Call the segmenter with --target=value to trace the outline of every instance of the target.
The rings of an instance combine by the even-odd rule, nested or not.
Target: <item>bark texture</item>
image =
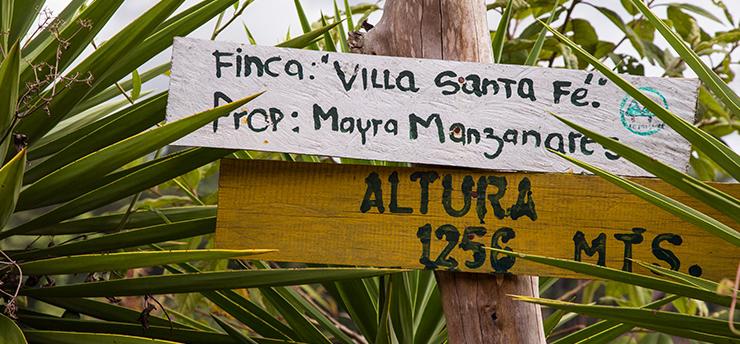
[[[527,343],[542,344],[546,343],[539,306],[513,300],[509,295],[521,295],[538,296],[538,277],[506,275],[493,275],[473,273],[439,272],[434,273],[441,292],[450,343]]]
[[[484,0],[386,0],[383,15],[375,27],[363,26],[370,29],[365,33],[350,32],[349,43],[353,52],[366,54],[492,63],[492,54],[490,36],[487,24]],[[546,343],[539,306],[513,301],[508,295],[538,296],[538,277],[503,275],[498,276],[481,274],[436,271],[435,275],[441,292],[450,343],[464,343],[468,344],[483,343]]]

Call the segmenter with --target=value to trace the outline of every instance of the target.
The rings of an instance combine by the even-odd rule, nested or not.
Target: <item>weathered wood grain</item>
[[[550,147],[621,175],[648,175],[645,171],[611,153],[552,117],[552,112],[646,152],[681,170],[687,169],[690,147],[686,141],[606,79],[597,74],[584,71],[428,59],[437,58],[485,61],[487,56],[477,41],[456,36],[455,32],[488,36],[480,27],[468,32],[469,24],[458,20],[466,16],[472,20],[478,16],[469,7],[472,3],[440,2],[439,18],[415,18],[412,13],[420,1],[389,2],[408,11],[403,23],[419,19],[418,25],[399,28],[400,23],[383,22],[394,34],[386,38],[399,55],[408,53],[425,59],[321,52],[179,38],[175,40],[168,103],[168,120],[175,120],[260,91],[267,92],[243,107],[179,140],[174,144],[257,150],[516,171],[563,172],[576,168],[546,150]],[[693,122],[698,82],[694,79],[625,77],[680,117]],[[440,34],[423,32],[423,43],[409,36],[438,23],[443,39],[435,43],[432,38]],[[368,36],[384,27],[380,24]]]
[[[539,295],[538,277],[507,275],[487,275],[471,273],[445,273],[435,273],[440,288],[448,329],[449,343],[546,343],[542,322],[541,311],[537,305],[513,300],[510,295]]]
[[[490,247],[494,233],[499,232],[498,245],[520,252],[574,259],[577,241],[590,245],[601,236],[604,244],[603,264],[615,268],[625,268],[631,264],[625,258],[625,235],[640,234],[641,239],[631,245],[633,259],[668,267],[672,255],[679,271],[697,273],[714,280],[732,276],[740,253],[739,249],[620,189],[597,177],[571,174],[507,173],[437,167],[406,168],[345,165],[222,160],[216,241],[219,248],[280,249],[277,253],[265,254],[264,259],[282,261],[415,268],[424,269],[419,228],[429,224],[431,229],[429,258],[434,262],[450,239],[454,244],[449,256],[457,262],[456,270],[486,273],[495,271],[489,252],[483,254],[479,268],[465,263],[474,262],[473,250],[460,247],[463,242],[478,243]],[[638,182],[703,211],[732,226],[737,224],[658,180],[635,178]],[[517,259],[508,271],[517,274],[566,277],[582,277],[572,273]],[[465,201],[461,187],[466,175],[475,184],[470,187],[470,208],[463,216],[451,216],[444,206],[444,180],[449,175],[451,189],[449,206],[456,210],[463,209]],[[363,212],[361,207],[368,189],[366,179],[376,172],[382,191],[382,206],[373,204]],[[429,184],[427,211],[423,213],[420,179],[411,180],[413,173],[435,172],[439,177]],[[499,202],[504,213],[497,217],[491,201],[505,178],[505,191]],[[460,234],[455,240],[454,235],[435,237],[437,228],[447,224],[454,226]],[[720,189],[736,197],[740,196],[740,186],[736,184],[713,184]],[[583,262],[598,263],[600,255],[578,251]],[[394,205],[391,184],[394,171],[398,181]],[[478,188],[481,176],[490,182],[485,190]],[[520,197],[519,218],[511,209]],[[532,204],[536,213],[536,220],[525,212]],[[651,274],[639,266],[633,265],[634,272]],[[486,212],[482,217],[478,204],[484,205]],[[467,229],[471,227],[485,228],[485,232]],[[499,268],[505,267],[496,254]],[[367,200],[375,200],[376,195],[371,193]],[[437,264],[440,270],[447,269],[443,264]],[[515,236],[506,240],[512,231]]]
[[[353,52],[375,55],[384,55],[488,63],[492,62],[491,42],[487,24],[485,2],[480,0],[390,0],[385,3],[383,16],[378,24],[366,33],[350,32],[350,41]],[[545,344],[541,311],[538,305],[514,302],[505,294],[525,295],[535,297],[539,296],[537,276],[511,275],[504,279],[485,275],[443,271],[435,271],[436,280],[442,297],[449,343],[482,343],[501,344],[518,343]],[[511,111],[505,118],[518,118],[521,114]]]

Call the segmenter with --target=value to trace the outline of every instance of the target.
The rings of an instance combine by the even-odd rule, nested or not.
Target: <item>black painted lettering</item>
[[[444,208],[448,215],[455,217],[461,217],[468,213],[471,206],[471,194],[474,183],[472,176],[467,175],[463,177],[461,190],[463,197],[463,206],[459,209],[455,209],[452,205],[452,194],[453,190],[452,179],[452,175],[446,174],[443,178],[442,182],[443,184],[443,192],[442,201]]]
[[[518,136],[518,131],[514,129],[507,129],[504,134],[502,138],[504,142],[509,143],[515,145],[517,144]]]
[[[479,97],[483,96],[480,90],[481,86],[480,76],[473,74],[469,74],[465,79],[465,83],[463,83],[462,88],[463,93],[469,94],[473,94]]]
[[[587,97],[588,90],[584,88],[577,88],[573,93],[570,98],[573,105],[581,107],[581,106],[585,106],[589,104],[588,102],[583,102],[582,100]]]
[[[364,121],[359,118],[357,118],[356,122],[356,126],[359,133],[360,131],[361,139],[361,143],[362,145],[366,144],[367,140],[367,131],[371,128],[371,124],[370,120],[365,120],[366,126],[363,126],[363,122]]]
[[[405,92],[408,91],[414,92],[418,92],[420,90],[415,85],[415,79],[414,74],[410,71],[405,70],[400,72],[396,80],[396,84],[398,89]]]
[[[515,84],[516,80],[505,78],[498,78],[497,80],[503,84],[504,86],[505,91],[505,95],[507,99],[511,97],[512,93],[512,89],[511,85]]]
[[[370,79],[371,77],[371,87],[374,88],[383,88],[383,86],[382,84],[378,82],[377,77],[378,77],[378,73],[377,69],[372,69]]]
[[[615,239],[624,242],[624,258],[622,270],[628,272],[632,272],[632,247],[634,244],[638,244],[642,243],[644,239],[642,234],[647,230],[643,228],[636,227],[632,229],[632,233],[620,233],[614,235]]]
[[[559,133],[549,133],[545,140],[545,147],[554,150],[558,151],[564,154],[566,153],[564,146],[564,140],[563,136]],[[553,147],[552,141],[554,140],[557,139],[557,147]]]
[[[248,116],[250,112],[246,111],[240,111],[242,112],[234,113],[233,115],[234,129],[237,130],[240,128],[241,121],[244,116]]]
[[[387,120],[384,126],[384,130],[388,133],[395,135],[399,134],[398,133],[398,124],[397,120],[393,119],[388,119],[390,120]]]
[[[499,137],[498,136],[493,134],[493,129],[489,127],[484,129],[484,133],[486,134],[486,139],[491,139],[497,142],[498,146],[497,144],[496,150],[492,153],[485,152],[483,153],[486,158],[490,159],[494,159],[499,156],[502,152],[504,144],[503,140]]]
[[[264,109],[258,108],[251,111],[247,118],[247,125],[249,129],[255,132],[260,132],[264,131],[269,127],[268,120],[268,114]],[[262,116],[265,123],[264,126],[260,127],[256,126],[256,121],[252,118],[256,115]]]
[[[443,71],[436,76],[434,80],[436,87],[441,88],[449,87],[449,89],[444,89],[440,92],[444,95],[451,95],[456,93],[460,90],[460,86],[458,82],[454,80],[457,74],[451,71]],[[447,77],[451,79],[442,79]]]
[[[534,138],[535,144],[534,142],[535,147],[539,147],[541,144],[541,134],[538,132],[534,130],[524,130],[526,131],[522,131],[522,145],[526,145],[530,136]]]
[[[339,124],[340,130],[340,132],[345,133],[352,133],[354,130],[355,121],[353,118],[349,117],[345,117],[343,118],[342,118]]]
[[[571,92],[565,88],[572,86],[572,82],[566,81],[554,81],[553,84],[553,92],[554,102],[555,104],[559,104],[562,96],[570,94]]]
[[[398,205],[398,188],[399,182],[398,173],[395,171],[391,173],[388,179],[391,186],[391,197],[389,205],[389,209],[391,213],[411,213],[413,212],[412,208],[408,207],[403,207]]]
[[[290,76],[297,76],[299,80],[303,80],[304,74],[303,68],[302,64],[298,61],[294,60],[288,60],[285,65],[284,69],[286,74]]]
[[[621,157],[619,155],[614,153],[610,151],[605,149],[605,151],[604,153],[607,159],[612,160],[617,160]],[[617,137],[610,137],[613,139],[617,141],[619,141],[619,138]]]
[[[595,141],[588,137],[584,136],[583,136],[580,141],[580,150],[582,154],[587,155],[591,155],[595,152],[587,147],[589,146],[587,145],[594,143]]]
[[[244,76],[246,77],[250,76],[252,72],[252,65],[254,65],[256,69],[256,73],[258,77],[263,76],[264,72],[264,65],[262,61],[259,57],[255,56],[244,55],[244,69],[245,67]]]
[[[360,206],[360,211],[364,213],[368,212],[372,207],[376,207],[379,213],[384,213],[384,209],[385,211],[382,195],[381,180],[376,172],[371,172],[365,179],[366,187],[366,191]],[[371,197],[375,197],[372,200]]]
[[[440,240],[444,238],[447,244],[442,250],[435,261],[435,265],[445,267],[449,270],[455,270],[459,264],[453,257],[449,257],[449,255],[459,241],[460,234],[455,226],[448,224],[444,224],[435,230],[435,236]]]
[[[487,176],[480,176],[477,182],[477,187],[476,192],[473,196],[473,198],[476,198],[476,214],[481,224],[485,224],[485,216],[487,212],[486,200],[487,186]]]
[[[216,91],[215,93],[214,91],[214,107],[218,107],[220,104],[221,99],[227,103],[229,103],[233,101],[230,97],[226,96],[224,93]],[[217,132],[218,128],[218,118],[213,121],[213,133]],[[227,117],[230,115],[227,113],[221,116],[222,117]],[[238,124],[235,124],[235,129],[238,129]]]
[[[338,61],[334,61],[333,65],[336,73],[341,82],[343,87],[345,91],[349,91],[352,87],[356,79],[359,68],[359,65],[355,64],[353,74],[347,80],[347,76],[342,69],[340,64]]]
[[[481,138],[480,133],[477,129],[472,128],[468,128],[466,132],[467,142],[468,144],[473,143],[477,144],[479,143]]]
[[[488,176],[487,180],[489,185],[495,186],[497,189],[496,193],[488,195],[488,199],[492,207],[495,217],[499,219],[506,217],[506,212],[502,206],[500,202],[504,196],[507,188],[507,181],[505,177],[501,176]]]
[[[434,113],[427,117],[426,121],[412,113],[409,115],[410,135],[410,139],[414,140],[418,138],[418,130],[417,126],[420,125],[424,127],[424,128],[428,128],[434,123],[437,129],[438,136],[440,143],[445,143],[445,135],[443,126],[442,121],[439,114]]]
[[[465,264],[467,268],[474,269],[481,267],[485,263],[486,253],[483,243],[473,242],[472,239],[476,237],[481,237],[486,234],[486,230],[484,227],[470,226],[465,228],[462,239],[459,247],[465,251],[472,251],[473,260],[467,260]]]
[[[513,251],[510,247],[506,246],[502,248],[502,247],[499,243],[505,244],[516,237],[515,231],[509,227],[501,227],[492,235],[491,244],[493,248],[509,251]],[[512,268],[516,261],[516,258],[505,255],[498,259],[498,252],[492,252],[490,254],[491,265],[496,273],[507,273]]]
[[[491,87],[493,91],[492,94],[495,95],[499,92],[499,86],[497,82],[495,80],[491,79],[484,78],[481,83],[481,92],[484,94],[488,94],[488,90],[489,86]]]
[[[388,70],[384,70],[383,74],[384,86],[385,89],[394,89],[395,87],[395,85],[391,83],[390,82],[390,71]]]
[[[269,109],[270,119],[270,123],[272,126],[272,132],[277,131],[278,124],[283,120],[285,116],[284,115],[279,109],[275,108],[271,108]]]
[[[338,115],[336,107],[331,107],[326,113],[318,104],[314,104],[313,109],[314,129],[317,130],[321,129],[321,120],[325,121],[331,119],[331,127],[333,131],[339,131]]]
[[[232,56],[235,54],[231,53],[219,52],[220,51],[216,50],[211,54],[215,57],[215,67],[216,69],[215,74],[217,78],[221,78],[222,74],[221,68],[230,67],[234,64],[231,63],[222,61],[222,57]]]
[[[518,84],[518,95],[522,98],[528,99],[532,101],[536,101],[534,85],[533,80],[526,78],[522,78]]]
[[[670,265],[670,269],[673,270],[678,271],[680,267],[681,263],[678,257],[670,250],[664,248],[659,245],[665,241],[676,246],[680,246],[682,243],[682,238],[680,235],[669,233],[664,233],[656,236],[652,242],[651,246],[653,255],[658,259],[667,263]]]
[[[535,208],[535,204],[533,200],[530,180],[525,176],[520,182],[518,186],[518,194],[516,203],[510,207],[509,214],[512,220],[516,220],[523,216],[527,216],[533,221],[537,220],[537,214]]]
[[[264,70],[265,74],[266,74],[273,77],[278,77],[279,75],[278,73],[271,70],[270,68],[270,64],[274,62],[277,62],[282,60],[282,58],[278,56],[274,56],[265,60],[264,65]],[[287,69],[287,64],[286,67]]]
[[[429,185],[439,178],[439,176],[436,172],[432,171],[426,171],[424,172],[415,172],[410,175],[411,181],[419,180],[420,190],[420,206],[419,210],[421,214],[425,214],[428,212],[429,196]]]
[[[237,77],[241,77],[242,65],[242,57],[239,53],[243,52],[241,48],[237,48],[236,51],[237,52],[236,57],[236,75]]]
[[[436,265],[430,258],[431,235],[432,231],[432,227],[430,224],[426,224],[418,228],[417,233],[417,237],[420,241],[422,246],[422,254],[420,258],[419,262],[424,265],[426,269],[435,269]]]
[[[578,138],[582,136],[582,134],[575,132],[569,132],[568,137],[568,150],[571,154],[576,152],[576,141]]]
[[[573,237],[574,245],[574,260],[581,262],[581,252],[585,253],[587,256],[591,257],[596,254],[598,254],[597,264],[601,266],[605,266],[606,252],[606,236],[604,233],[600,233],[592,242],[591,246],[589,246],[585,238],[585,234],[578,230]]]
[[[379,128],[383,121],[379,119],[371,119],[372,124],[373,128],[373,136],[377,135]]]

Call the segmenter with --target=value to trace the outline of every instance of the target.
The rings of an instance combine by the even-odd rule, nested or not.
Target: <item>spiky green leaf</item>
[[[5,343],[23,344],[27,344],[26,338],[24,336],[21,330],[12,319],[9,318],[4,315],[0,314],[0,342]]]
[[[714,137],[672,113],[653,100],[602,63],[595,57],[586,51],[557,30],[546,24],[542,23],[550,32],[613,82],[654,114],[661,120],[694,145],[694,147],[708,156],[736,179],[740,178],[740,156]]]
[[[22,290],[21,294],[34,297],[38,296],[71,297],[119,296],[131,296],[135,295],[185,293],[219,289],[253,288],[258,287],[296,285],[341,280],[363,278],[404,271],[395,269],[369,269],[329,268],[306,268],[298,269],[248,270],[193,273],[189,274],[156,276],[149,276],[137,278],[64,285],[45,288],[27,289]]]
[[[627,179],[617,176],[604,170],[579,160],[556,151],[550,151],[573,163],[601,177],[615,185],[649,202],[718,237],[736,246],[740,246],[740,232],[737,231],[714,218],[673,199]]]
[[[504,42],[508,33],[508,29],[509,23],[513,9],[512,0],[508,0],[505,8],[500,19],[495,33],[492,39],[492,43],[494,59],[494,63],[500,63],[502,59]]]
[[[154,252],[150,251],[90,254],[37,260],[21,264],[22,271],[26,274],[35,275],[49,275],[120,270],[142,267],[176,263],[188,261],[225,259],[230,258],[263,254],[276,251],[260,249],[254,250],[220,250],[207,249],[203,250],[185,250]]]
[[[22,180],[26,162],[26,148],[15,154],[15,157],[6,164],[0,168],[0,229],[4,227],[12,213],[14,212],[19,194],[21,190]]]
[[[717,294],[714,292],[692,286],[651,276],[628,272],[612,268],[599,266],[592,264],[569,260],[515,252],[486,247],[486,249],[494,251],[514,257],[531,261],[542,264],[559,268],[594,277],[627,283],[644,287],[663,291],[667,293],[675,294],[697,299],[721,305],[728,306],[732,300],[729,297]]]

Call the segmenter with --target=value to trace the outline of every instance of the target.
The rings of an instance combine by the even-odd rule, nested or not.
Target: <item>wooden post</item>
[[[488,63],[492,63],[492,54],[490,36],[486,18],[486,8],[483,0],[386,0],[382,17],[376,26],[365,33],[351,32],[349,41],[353,52],[367,54],[452,60]],[[538,277],[508,275],[504,276],[436,271],[435,275],[441,292],[450,343],[545,343],[545,339],[539,306],[513,301],[507,294],[538,296]]]

